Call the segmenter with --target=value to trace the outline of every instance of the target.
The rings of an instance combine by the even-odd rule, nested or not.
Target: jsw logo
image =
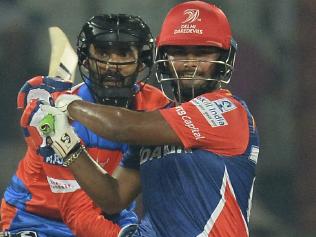
[[[32,231],[22,231],[20,232],[19,232],[15,235],[12,236],[23,237],[36,237],[38,236],[36,232]]]
[[[196,21],[197,20],[201,20],[197,18],[199,17],[199,10],[195,9],[188,9],[184,11],[184,15],[187,15],[187,18],[181,23],[192,23]]]

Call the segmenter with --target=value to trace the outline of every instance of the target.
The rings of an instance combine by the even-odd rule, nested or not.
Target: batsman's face
[[[94,45],[90,45],[89,52],[89,64],[90,72],[93,78],[98,78],[99,83],[101,80],[104,87],[120,87],[128,85],[130,83],[128,77],[135,74],[138,69],[138,49],[133,46],[124,45],[119,47],[107,46],[100,48],[95,47]]]
[[[214,47],[204,46],[169,46],[166,51],[168,56],[169,66],[170,71],[173,75],[172,76],[180,79],[180,85],[185,88],[193,87],[197,88],[201,87],[208,82],[203,79],[207,78],[211,78],[216,66],[216,63],[212,62],[218,60],[220,54],[218,49]]]

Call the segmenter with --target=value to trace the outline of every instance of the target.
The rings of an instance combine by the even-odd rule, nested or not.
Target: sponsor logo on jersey
[[[140,163],[141,165],[146,162],[154,159],[158,159],[163,158],[168,155],[171,154],[189,153],[193,153],[191,149],[184,149],[183,147],[171,145],[163,145],[165,146],[149,147],[142,147],[140,151]]]
[[[176,109],[177,114],[180,116],[184,123],[184,125],[190,129],[192,133],[196,140],[198,140],[204,138],[206,138],[205,137],[201,135],[200,130],[199,128],[195,126],[196,125],[192,122],[192,118],[189,116],[188,116],[186,112],[182,106],[177,106]]]
[[[249,157],[249,159],[255,163],[256,165],[257,163],[257,162],[259,154],[259,147],[257,146],[252,146],[251,149]]]
[[[200,96],[190,101],[193,105],[195,105],[207,121],[212,127],[226,126],[228,123],[224,117],[223,114],[227,112],[231,111],[237,108],[235,104],[232,103],[228,98],[224,98],[212,101],[203,96]]]
[[[180,27],[174,30],[174,34],[203,34],[203,30],[196,26],[195,22],[200,22],[201,20],[201,18],[199,18],[199,10],[197,9],[186,9],[183,14],[184,14],[185,19],[182,21]]]
[[[100,158],[98,156],[95,161],[102,167],[104,168],[110,161],[112,159],[110,157],[98,159]]]
[[[76,180],[66,180],[56,179],[51,177],[47,177],[48,182],[53,193],[66,193],[73,192],[79,189],[80,189],[80,187]]]
[[[54,154],[47,156],[45,156],[45,162],[53,165],[63,165],[63,159],[58,155],[54,153]]]
[[[24,237],[36,237],[38,236],[36,232],[32,231],[21,231],[17,233],[14,235],[10,235],[12,234],[6,235],[9,237],[9,236]]]

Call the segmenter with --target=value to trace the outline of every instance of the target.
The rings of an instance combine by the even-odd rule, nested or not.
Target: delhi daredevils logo
[[[187,15],[187,18],[181,23],[192,23],[196,21],[198,19],[199,15],[199,10],[197,9],[188,9],[184,11],[184,15]]]

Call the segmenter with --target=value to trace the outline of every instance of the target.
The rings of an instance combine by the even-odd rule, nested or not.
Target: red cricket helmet
[[[178,102],[186,101],[200,95],[221,87],[222,84],[229,84],[234,66],[237,44],[233,39],[229,22],[223,11],[213,4],[201,1],[189,1],[178,4],[169,11],[162,25],[160,33],[156,39],[156,58],[155,63],[158,69],[157,74],[157,79],[166,95],[170,98],[165,88],[171,88],[173,95]],[[212,60],[188,59],[184,57],[183,59],[171,60],[168,56],[167,49],[173,46],[183,46],[181,47],[191,46],[214,47],[219,49],[220,55],[216,61]],[[188,61],[195,62],[197,66],[195,71],[191,77],[187,76],[183,77],[174,66],[175,62],[186,64]],[[196,76],[199,65],[206,62],[211,64],[215,64],[216,68],[211,75],[207,75],[203,78]],[[182,80],[204,80],[207,82],[202,86],[198,87],[193,85],[189,88],[185,88],[180,82]]]
[[[177,5],[169,11],[164,21],[159,35],[156,40],[157,47],[168,45],[210,45],[228,50],[230,48],[232,36],[230,25],[227,18],[221,9],[212,4],[200,1],[189,1]]]

